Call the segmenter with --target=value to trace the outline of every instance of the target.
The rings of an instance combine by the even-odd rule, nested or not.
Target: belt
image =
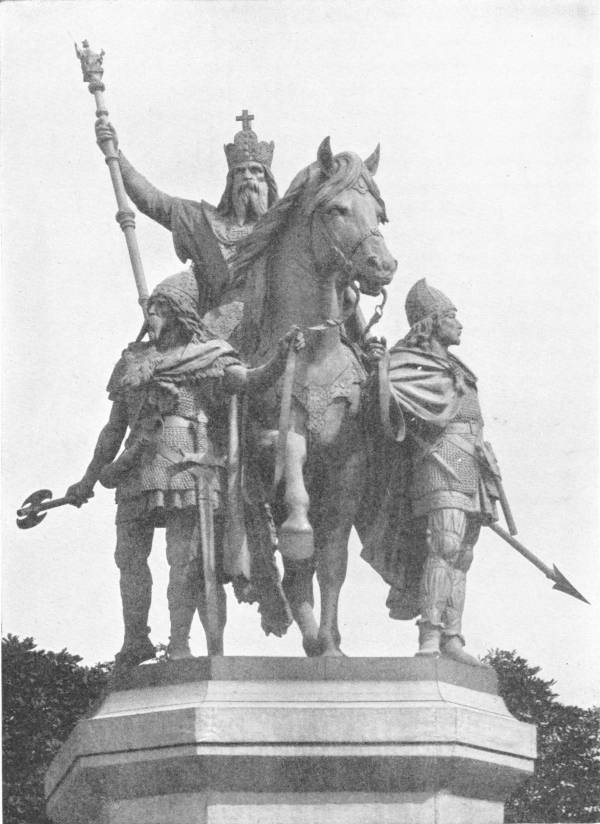
[[[195,421],[176,415],[168,415],[163,418],[163,425],[168,427],[179,428],[188,428],[195,423]]]
[[[444,434],[457,434],[470,433],[478,436],[482,432],[483,424],[481,421],[466,421],[464,422],[450,422],[444,429]]]

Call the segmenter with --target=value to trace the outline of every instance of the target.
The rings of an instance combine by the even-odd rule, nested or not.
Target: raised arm
[[[106,146],[105,133],[107,132],[112,139],[115,149],[119,155],[119,161],[125,190],[135,205],[140,211],[166,228],[171,230],[171,215],[173,204],[175,199],[155,187],[143,176],[137,171],[118,148],[118,139],[116,131],[112,125],[100,119],[96,121],[96,131],[97,141],[101,149]]]
[[[96,444],[93,457],[81,480],[70,486],[65,496],[74,498],[78,506],[84,503],[94,494],[93,490],[103,467],[113,461],[116,456],[127,431],[128,421],[126,404],[117,400],[113,404],[108,422],[101,431]]]

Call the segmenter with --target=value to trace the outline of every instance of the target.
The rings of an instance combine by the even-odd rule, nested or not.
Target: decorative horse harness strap
[[[328,408],[335,399],[342,398],[347,399],[351,397],[353,387],[364,379],[364,374],[351,359],[335,378],[322,384],[318,384],[313,382],[304,384],[296,381],[293,385],[293,395],[303,407],[308,416],[307,428],[310,433],[317,434],[322,431],[325,421],[325,415]]]

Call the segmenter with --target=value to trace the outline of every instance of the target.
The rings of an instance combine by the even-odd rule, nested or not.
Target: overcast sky
[[[380,330],[393,342],[405,333],[404,298],[411,285],[423,276],[454,299],[465,327],[459,355],[478,374],[487,435],[499,457],[521,540],[550,564],[554,563],[593,602],[590,607],[553,590],[548,580],[488,530],[481,537],[468,581],[465,632],[470,650],[478,655],[494,647],[515,649],[556,683],[562,700],[583,705],[600,703],[597,629],[600,624],[598,545],[597,321],[598,317],[598,5],[593,2],[315,2],[85,2],[3,3],[1,84],[3,357],[3,631],[32,636],[44,648],[80,653],[88,663],[112,658],[122,641],[118,578],[114,560],[114,495],[101,488],[87,507],[58,509],[33,531],[18,531],[13,511],[32,490],[49,486],[57,497],[82,475],[109,410],[104,386],[120,351],[139,331],[140,313],[106,166],[93,138],[94,107],[73,52],[73,38],[105,50],[106,102],[125,153],[142,173],[168,193],[218,203],[227,173],[222,144],[232,140],[241,108],[251,109],[258,138],[276,141],[273,169],[282,193],[296,173],[314,159],[321,139],[330,134],[333,148],[368,155],[379,141],[383,150],[378,179],[390,215],[385,241],[400,263]],[[387,618],[385,585],[361,559],[355,537],[341,608],[342,647],[348,655],[412,656],[416,647],[416,627]],[[263,637],[254,608],[232,602],[225,641],[228,654],[301,655],[301,644],[295,628],[283,640]],[[180,268],[168,231],[139,215],[139,243],[150,287]],[[153,640],[168,641],[164,539],[158,535],[152,555],[155,588],[151,619]],[[205,654],[204,637],[197,626],[192,637],[195,653]]]

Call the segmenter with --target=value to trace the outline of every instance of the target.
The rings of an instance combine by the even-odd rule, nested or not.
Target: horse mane
[[[333,158],[333,171],[327,176],[318,162],[314,162],[297,174],[283,197],[260,218],[251,234],[238,244],[235,256],[231,259],[231,266],[236,280],[266,251],[285,226],[294,207],[297,206],[311,184],[316,183],[316,190],[307,210],[307,218],[316,210],[325,208],[340,192],[350,188],[363,188],[373,196],[383,210],[382,222],[387,222],[385,204],[373,177],[360,157],[352,152],[342,152]]]

